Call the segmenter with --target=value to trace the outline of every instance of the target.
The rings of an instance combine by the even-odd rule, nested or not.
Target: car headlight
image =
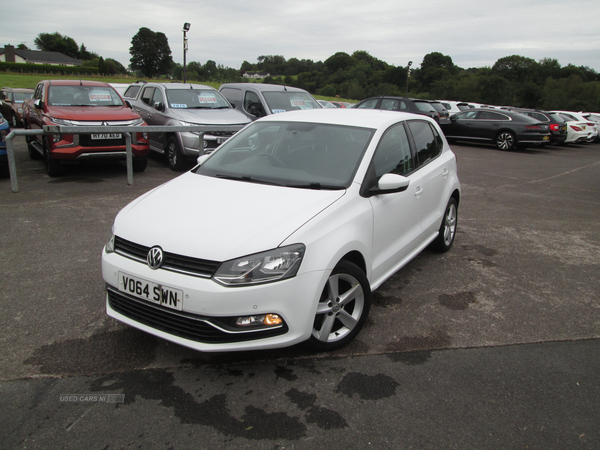
[[[279,248],[247,256],[222,263],[217,270],[213,277],[216,282],[226,286],[246,286],[278,281],[294,277],[297,273],[305,252],[305,247],[302,243]]]
[[[69,120],[61,119],[52,117],[48,118],[54,123],[58,125],[71,126],[73,126],[73,123]]]
[[[105,249],[106,253],[113,253],[114,251],[115,238],[114,229],[114,223],[110,231],[109,237],[105,246]]]
[[[180,124],[183,126],[195,126],[199,125],[197,123],[193,123],[182,121],[180,121]]]
[[[130,125],[133,126],[140,126],[144,124],[144,120],[141,118],[137,119]]]

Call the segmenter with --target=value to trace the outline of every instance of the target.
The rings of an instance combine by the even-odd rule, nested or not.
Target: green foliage
[[[173,63],[171,52],[166,35],[161,32],[155,32],[143,26],[132,39],[132,44],[129,51],[132,56],[130,60],[130,65],[133,70],[140,70],[144,76],[151,77],[170,73]]]
[[[79,58],[79,47],[75,41],[75,40],[67,36],[64,36],[57,32],[52,33],[41,33],[34,39],[34,43],[39,50],[43,51],[58,52],[73,58]]]

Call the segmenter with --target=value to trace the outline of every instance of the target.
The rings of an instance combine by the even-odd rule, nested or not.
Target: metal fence
[[[45,135],[67,134],[76,135],[96,133],[120,133],[124,135],[126,143],[126,152],[127,182],[129,186],[133,185],[133,160],[131,142],[131,133],[142,132],[140,133],[174,132],[191,132],[198,133],[200,137],[199,142],[203,142],[203,135],[212,132],[234,132],[240,129],[239,125],[194,125],[192,126],[129,126],[125,127],[121,126],[44,126],[42,130],[17,130],[13,129],[5,138],[7,150],[9,171],[11,182],[11,188],[13,193],[19,193],[13,144],[13,139],[18,136]]]

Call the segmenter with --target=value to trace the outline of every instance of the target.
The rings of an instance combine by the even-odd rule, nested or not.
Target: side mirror
[[[34,102],[34,107],[37,109],[43,109],[43,101],[40,99],[36,99]]]
[[[164,112],[164,104],[161,102],[155,102],[154,104],[154,108],[159,111]]]
[[[390,192],[401,192],[407,189],[410,183],[409,179],[401,175],[389,173],[382,175],[379,180],[377,186],[378,190],[383,193]]]
[[[130,109],[132,109],[132,105],[130,101],[128,100],[124,100],[125,105]]]

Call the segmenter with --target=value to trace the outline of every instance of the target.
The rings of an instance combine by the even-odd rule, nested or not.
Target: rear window
[[[414,102],[418,109],[425,112],[437,112],[429,102]]]

